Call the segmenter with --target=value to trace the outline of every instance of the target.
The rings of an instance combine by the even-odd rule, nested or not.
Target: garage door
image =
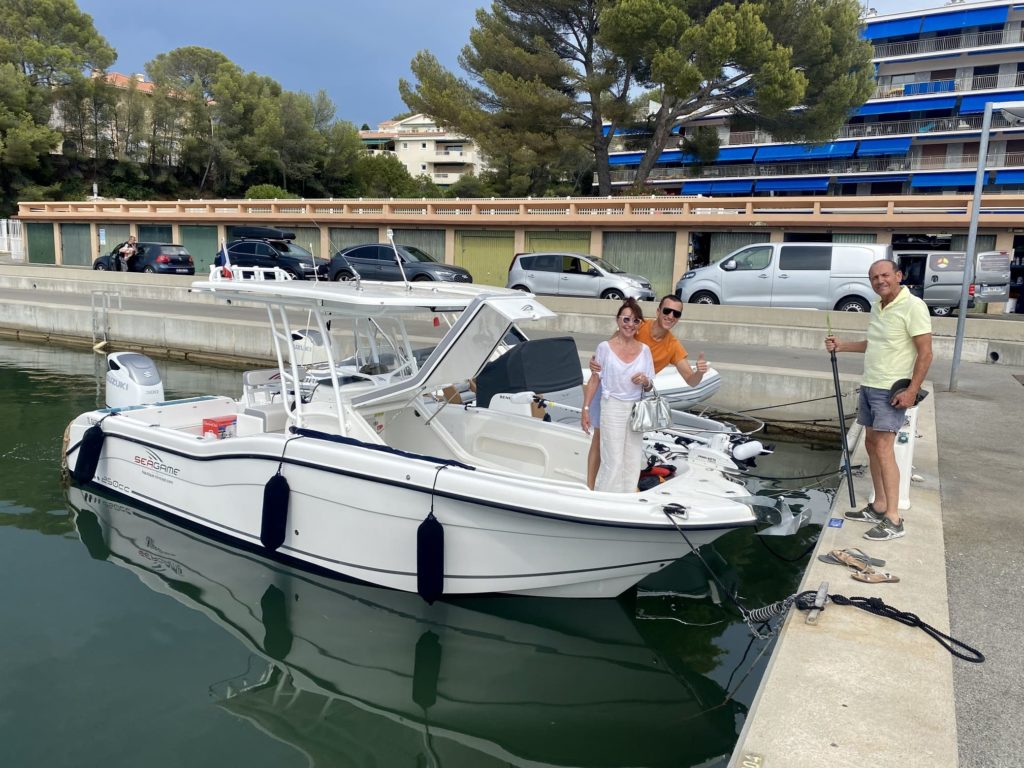
[[[296,234],[293,243],[309,251],[315,256],[322,256],[321,252],[321,235],[319,227],[281,227]]]
[[[768,242],[770,238],[769,233],[757,232],[712,232],[710,236],[709,258],[712,263],[717,261],[726,255],[742,247],[753,243]]]
[[[91,266],[93,259],[90,238],[90,228],[88,224],[60,224],[62,251],[62,264],[76,266]]]
[[[509,265],[514,256],[514,236],[513,232],[495,231],[456,231],[456,244],[455,263],[470,271],[475,283],[504,286],[507,280]]]
[[[97,225],[97,235],[98,241],[95,246],[96,256],[103,254],[109,254],[112,249],[116,246],[127,241],[129,236],[129,224],[101,223]]]
[[[525,240],[527,252],[537,252],[550,251],[589,254],[591,248],[590,243],[591,233],[587,231],[527,231]]]
[[[397,244],[415,246],[428,253],[440,262],[444,262],[445,246],[445,231],[433,229],[394,229],[394,239]]]
[[[203,226],[181,225],[179,228],[181,241],[181,245],[185,247],[192,256],[195,266],[196,274],[207,274],[219,247],[216,226]]]
[[[169,225],[147,225],[139,224],[138,229],[138,242],[173,243],[172,227]]]
[[[603,242],[603,258],[627,272],[647,277],[652,284],[655,294],[659,297],[673,292],[673,276],[675,232],[605,232]]]
[[[27,223],[27,250],[29,263],[40,264],[56,264],[54,229],[52,223]]]
[[[377,228],[330,227],[329,232],[331,255],[345,248],[355,245],[377,243],[379,235]]]

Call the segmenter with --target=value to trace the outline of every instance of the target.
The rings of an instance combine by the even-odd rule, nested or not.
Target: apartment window
[[[427,165],[425,164],[421,164],[420,168],[422,172],[423,171],[427,171]]]
[[[407,142],[403,142],[402,147],[404,149],[408,149],[408,144]]]
[[[427,147],[427,143],[425,142],[421,142],[421,149],[426,149]]]

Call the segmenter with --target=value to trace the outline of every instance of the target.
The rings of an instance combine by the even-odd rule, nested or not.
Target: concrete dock
[[[922,631],[848,607],[829,604],[815,625],[805,624],[805,614],[794,612],[786,622],[730,763],[738,768],[753,766],[912,766],[980,768],[1024,765],[1024,730],[1021,726],[1024,674],[1018,651],[1024,621],[1015,601],[1024,591],[1024,520],[1017,498],[1024,474],[1016,450],[1024,433],[1024,323],[1013,319],[971,318],[956,392],[947,391],[954,319],[934,319],[936,359],[929,375],[932,394],[920,407],[914,466],[922,481],[913,485],[905,538],[879,544],[861,539],[867,525],[847,521],[839,528],[824,527],[815,555],[839,547],[859,547],[888,562],[884,568],[900,576],[899,584],[866,585],[852,580],[847,569],[811,560],[801,589],[814,589],[827,580],[833,594],[874,596],[983,651],[987,661],[979,666],[955,659]],[[87,343],[90,336],[93,290],[118,292],[123,308],[109,312],[110,343],[187,357],[181,347],[234,349],[237,361],[266,359],[265,350],[252,346],[251,327],[265,315],[260,309],[226,308],[187,293],[188,280],[162,276],[98,274],[84,270],[0,265],[0,333],[28,340]],[[693,357],[701,350],[722,375],[723,387],[712,404],[736,410],[832,393],[830,360],[822,347],[826,312],[687,306],[677,333]],[[544,299],[544,303],[565,314],[551,333],[572,333],[585,353],[611,332],[611,303]],[[862,338],[866,317],[829,313],[837,335]],[[845,394],[854,390],[863,359],[858,355],[839,355]],[[789,418],[824,418],[835,413],[827,400]],[[855,479],[858,503],[863,505],[870,484],[866,475]],[[831,516],[841,519],[849,501],[842,487]],[[867,463],[858,440],[853,463]]]

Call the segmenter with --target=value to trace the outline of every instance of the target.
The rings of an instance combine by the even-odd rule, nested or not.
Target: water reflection
[[[224,670],[224,679],[210,683],[217,704],[305,753],[314,765],[468,765],[681,766],[713,763],[730,752],[743,711],[718,684],[672,658],[678,632],[666,646],[664,632],[645,631],[627,601],[600,600],[582,601],[506,597],[474,598],[428,605],[413,595],[313,575],[204,539],[139,509],[72,486],[67,495],[81,539],[92,557],[126,567],[151,589],[171,597],[228,630],[254,654],[254,663],[245,670]]]

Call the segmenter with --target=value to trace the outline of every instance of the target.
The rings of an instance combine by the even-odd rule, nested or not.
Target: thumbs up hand
[[[706,362],[704,353],[700,351],[696,364],[696,368],[697,372],[703,375],[707,373],[708,369],[708,363]]]

